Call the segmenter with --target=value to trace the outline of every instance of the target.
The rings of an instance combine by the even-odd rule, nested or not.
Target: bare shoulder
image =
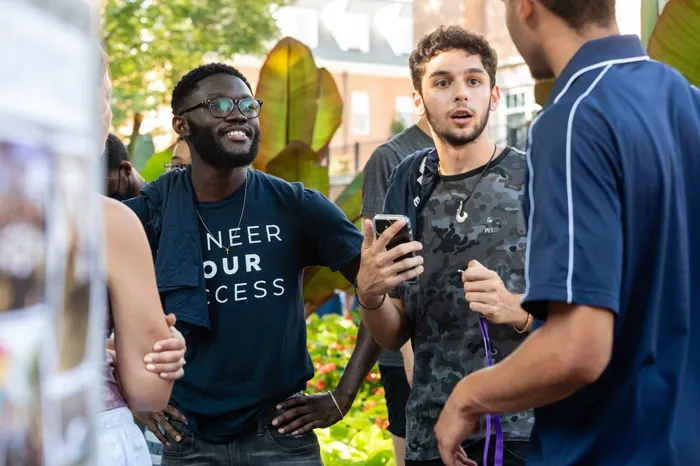
[[[145,232],[139,219],[135,213],[127,206],[120,202],[102,195],[102,202],[105,224],[105,229],[107,233],[108,242],[112,244],[126,242],[132,243],[135,239],[143,237],[145,241]]]

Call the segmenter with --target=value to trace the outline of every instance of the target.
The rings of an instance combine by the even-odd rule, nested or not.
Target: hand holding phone
[[[363,304],[379,302],[388,292],[402,282],[413,279],[423,272],[423,258],[415,254],[423,248],[420,243],[412,240],[412,235],[408,219],[404,216],[376,215],[372,221],[366,220],[364,226],[365,238],[362,248],[362,257],[360,269],[357,278],[357,285],[362,295]]]
[[[391,238],[386,246],[386,250],[391,250],[401,244],[409,243],[413,240],[413,236],[410,221],[406,216],[400,215],[378,214],[373,219],[373,226],[377,239],[389,229],[394,224],[399,221],[405,222],[405,225]],[[394,262],[399,262],[410,257],[414,257],[416,252],[412,251],[404,255],[396,258],[395,257]]]

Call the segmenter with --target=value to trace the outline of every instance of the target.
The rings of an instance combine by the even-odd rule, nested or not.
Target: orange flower
[[[325,387],[325,383],[324,381],[319,379],[320,380],[317,380],[315,384],[315,388],[320,391],[324,389]]]
[[[329,363],[324,365],[316,367],[318,374],[324,374],[333,371],[337,369],[337,367],[335,363]]]

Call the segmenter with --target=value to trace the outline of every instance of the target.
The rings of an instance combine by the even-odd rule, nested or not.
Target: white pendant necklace
[[[455,218],[458,223],[463,223],[469,218],[468,212],[464,211],[465,206],[476,189],[477,186],[483,176],[488,169],[494,158],[498,147],[494,144],[494,150],[489,160],[482,170],[472,188],[464,201],[456,198],[441,175],[438,160],[438,173],[443,184],[454,201],[459,203]]]
[[[462,223],[466,221],[468,217],[468,213],[467,212],[463,212],[464,201],[460,201],[458,210],[457,211],[456,218],[457,222]]]

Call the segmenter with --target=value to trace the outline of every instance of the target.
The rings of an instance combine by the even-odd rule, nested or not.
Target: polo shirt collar
[[[586,42],[576,53],[566,66],[561,74],[557,79],[550,93],[545,107],[552,106],[554,100],[569,83],[572,77],[584,69],[598,65],[603,66],[610,61],[619,60],[648,58],[639,38],[635,35],[615,35]]]

